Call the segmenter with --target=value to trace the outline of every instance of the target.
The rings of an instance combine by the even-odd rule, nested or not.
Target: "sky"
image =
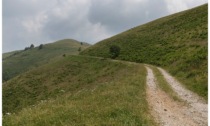
[[[143,24],[161,17],[165,16],[188,9],[201,5],[208,2],[208,0],[3,0],[2,3],[3,12],[2,17],[2,36],[3,52],[8,52],[16,50],[21,50],[33,44],[36,46],[43,44],[52,42],[63,39],[69,38],[88,43],[93,44],[136,26]]]

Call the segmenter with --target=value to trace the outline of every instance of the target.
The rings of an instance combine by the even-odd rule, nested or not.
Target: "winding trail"
[[[149,66],[145,66],[147,70],[148,74],[147,75],[147,98],[151,111],[151,113],[154,117],[157,122],[162,126],[207,126],[208,124],[208,105],[198,96],[190,91],[186,89],[177,81],[165,71],[161,68],[158,68],[161,72],[166,80],[171,86],[173,90],[177,93],[179,97],[188,103],[189,104],[185,104],[175,101],[168,96],[165,92],[160,89],[157,85],[156,79],[153,73],[152,69],[149,68]]]

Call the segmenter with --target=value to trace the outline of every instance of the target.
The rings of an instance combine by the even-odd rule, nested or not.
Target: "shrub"
[[[31,44],[30,49],[34,48],[34,46],[35,45]]]
[[[31,49],[29,47],[25,47],[24,51],[29,50],[27,49]]]
[[[117,45],[112,45],[110,48],[110,55],[112,59],[114,59],[119,56],[120,52],[120,47],[116,46]]]
[[[43,48],[43,44],[40,44],[39,49],[42,49]]]

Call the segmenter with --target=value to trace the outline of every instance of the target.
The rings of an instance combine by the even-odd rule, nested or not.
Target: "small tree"
[[[24,51],[29,50],[27,49],[31,49],[29,47],[25,47]]]
[[[110,55],[112,59],[114,59],[119,56],[120,52],[120,47],[116,46],[117,45],[112,45],[110,48]]]
[[[40,44],[39,47],[39,49],[42,49],[43,48],[43,44]]]
[[[31,44],[30,49],[34,48],[34,46],[35,45]]]
[[[79,43],[82,45],[83,45],[83,42]]]

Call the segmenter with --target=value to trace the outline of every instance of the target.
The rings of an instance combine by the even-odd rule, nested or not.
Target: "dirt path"
[[[158,68],[163,75],[166,80],[168,83],[178,95],[178,96],[189,104],[189,110],[193,112],[194,115],[196,115],[198,116],[193,118],[197,118],[196,119],[201,121],[198,122],[206,122],[207,125],[208,115],[208,104],[200,97],[196,94],[185,88],[173,77],[171,75],[161,68]]]
[[[207,118],[205,118],[207,114],[207,110],[206,112],[205,110],[204,117],[200,115],[203,115],[197,111],[194,107],[188,106],[175,101],[172,99],[164,92],[156,86],[156,80],[154,76],[153,71],[147,66],[146,65],[147,72],[148,70],[147,81],[147,98],[149,105],[151,109],[151,112],[157,122],[162,126],[207,126]]]

